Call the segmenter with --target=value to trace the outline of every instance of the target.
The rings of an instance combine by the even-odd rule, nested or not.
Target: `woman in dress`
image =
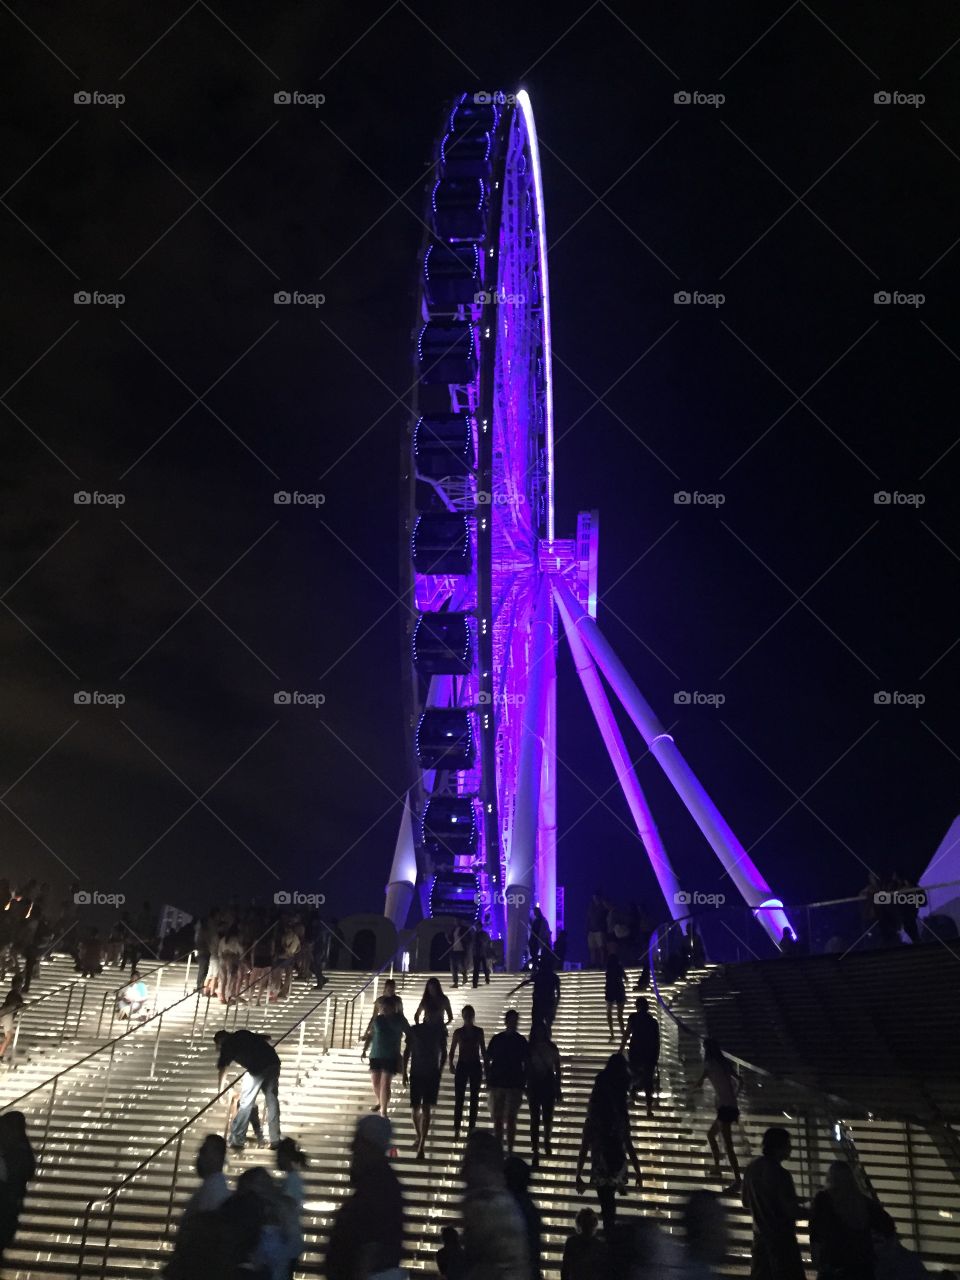
[[[414,1015],[414,1022],[418,1023],[422,1020],[426,1022],[440,1022],[445,1026],[453,1020],[452,1009],[449,999],[443,992],[439,979],[432,977],[426,981],[423,995]]]
[[[588,1154],[591,1164],[589,1183],[597,1192],[605,1235],[609,1238],[616,1219],[616,1194],[625,1192],[628,1180],[628,1159],[634,1170],[638,1190],[642,1185],[642,1174],[630,1132],[628,1108],[629,1071],[625,1060],[620,1053],[611,1055],[605,1067],[596,1077],[588,1107],[578,1159],[576,1182],[578,1194],[585,1192],[583,1172]]]

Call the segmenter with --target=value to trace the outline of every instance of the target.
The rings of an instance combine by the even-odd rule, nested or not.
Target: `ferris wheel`
[[[557,539],[555,527],[553,383],[544,201],[536,130],[529,95],[461,93],[446,110],[434,145],[433,175],[427,186],[424,239],[418,261],[416,326],[413,333],[414,403],[403,450],[401,559],[407,621],[404,691],[411,778],[387,891],[385,914],[402,927],[419,885],[422,913],[485,923],[503,941],[507,967],[520,964],[530,909],[539,904],[553,931],[556,926],[556,657],[558,621],[562,619],[585,691],[667,902],[683,896],[644,799],[596,667],[612,682],[608,663],[594,648],[606,643],[596,628],[598,513],[580,512],[574,537]],[[665,768],[672,745],[626,674],[617,691]],[[633,713],[626,684],[644,704],[643,723]],[[762,877],[752,896],[774,901]],[[737,843],[731,863],[747,856]]]

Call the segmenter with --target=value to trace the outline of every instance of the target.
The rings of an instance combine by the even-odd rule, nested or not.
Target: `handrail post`
[[[110,1047],[110,1054],[101,1101],[99,1120],[102,1120],[112,1072],[115,1055],[116,1041],[112,1041]]]
[[[324,1011],[323,1046],[323,1050],[324,1054],[328,1053],[330,1048],[329,1035],[329,1026],[330,1002],[329,999],[325,1002]]]
[[[169,1237],[178,1174],[181,1155],[184,1132],[182,1129],[177,1140],[174,1162],[171,1180],[171,1185],[164,1228],[164,1239]]]
[[[82,1018],[85,1007],[85,1002],[88,989],[84,984],[81,990],[81,995],[77,1017],[77,1019],[74,1030],[74,1038],[79,1037]]]
[[[150,1073],[150,1079],[154,1079],[156,1074],[156,1064],[157,1060],[159,1043],[162,1030],[163,1014],[161,1013],[158,1017],[157,1033],[155,1039],[152,1057]]]
[[[104,1241],[102,1260],[100,1274],[100,1280],[105,1280],[110,1243],[113,1231],[114,1218],[117,1200],[117,1196],[113,1195],[110,1200],[110,1207]]]
[[[46,1148],[51,1119],[59,1082],[59,1075],[53,1081],[50,1100],[47,1111],[43,1136],[40,1149],[41,1157],[45,1155]]]
[[[99,1037],[101,1033],[103,1018],[105,1013],[107,1000],[110,994],[109,992],[105,994],[101,1003],[101,1007],[100,1014],[98,1018],[96,1036]]]
[[[68,996],[62,1021],[60,1031],[58,1042],[58,1047],[62,1047],[66,1033],[66,1026],[69,1016],[73,998],[74,988],[74,984],[71,984],[68,991]],[[14,1050],[16,1046],[16,1039],[14,1042]],[[19,1023],[17,1029],[19,1032]]]
[[[163,971],[163,965],[157,971],[157,977],[155,994],[154,1007],[155,1012],[159,1012],[160,1008],[160,995]]]
[[[76,1276],[76,1280],[82,1280],[83,1268],[85,1257],[90,1225],[90,1218],[95,1203],[91,1200],[87,1205],[85,1210],[78,1255]]]
[[[186,966],[184,981],[184,995],[188,994],[189,984],[191,963],[194,957],[195,953],[191,951],[187,953]]]
[[[301,1081],[300,1073],[306,1025],[307,1020],[305,1017],[301,1022],[300,1027],[296,1065],[295,1072],[295,1088],[299,1088]]]

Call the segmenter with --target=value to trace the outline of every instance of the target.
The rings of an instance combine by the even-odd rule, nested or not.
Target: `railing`
[[[384,973],[389,970],[386,980],[394,980],[394,959],[392,958],[375,971],[352,997],[344,998],[342,1012],[338,1012],[336,997],[334,1002],[333,1043],[337,1035],[337,1023],[339,1019],[341,1041],[339,1047],[344,1048],[355,1045],[365,1032],[364,1019],[367,997],[367,989],[373,984],[370,1008],[375,1008],[377,982]],[[400,985],[405,988],[406,974],[402,972]],[[357,1004],[359,1000],[359,1017],[357,1017]]]
[[[68,984],[54,989],[35,999],[25,1003],[17,1018],[13,1042],[9,1054],[11,1064],[16,1065],[16,1053],[24,1019],[51,997],[61,996],[67,991],[67,1000],[57,1038],[57,1048],[62,1047],[67,1034],[67,1025],[70,1017],[75,994],[79,988],[80,998],[73,1030],[73,1038],[78,1036],[88,988],[84,980],[79,977]]]
[[[876,1199],[876,1193],[860,1158],[850,1124],[841,1116],[862,1113],[860,1108],[831,1093],[767,1070],[722,1048],[724,1057],[738,1068],[741,1081],[756,1099],[766,1089],[775,1096],[770,1104],[771,1108],[793,1123],[795,1130],[791,1156],[799,1165],[801,1199],[809,1201],[823,1184],[817,1137],[818,1128],[839,1154],[850,1164],[863,1191]],[[667,1002],[659,980],[664,976],[665,960],[672,950],[664,945],[664,935],[680,927],[688,920],[701,921],[701,916],[689,916],[660,926],[651,933],[648,952],[651,986],[659,1008],[679,1030],[702,1041],[704,1037],[701,1031],[685,1022]]]
[[[196,951],[192,949],[178,958],[163,962],[154,969],[139,971],[141,980],[145,980],[156,975],[156,986],[154,994],[154,1012],[159,1011],[159,1000],[163,975],[164,971],[171,966],[186,963],[183,985],[183,995],[189,994],[190,963]],[[116,1014],[116,1007],[120,994],[131,984],[128,980],[112,990],[107,991],[103,997],[95,1035],[100,1036],[108,1002],[111,1002],[111,1014],[107,1034],[108,1040],[112,1033]]]
[[[159,1157],[173,1148],[173,1164],[162,1232],[164,1242],[169,1238],[181,1161],[184,1136],[233,1089],[245,1073],[241,1071],[230,1083],[128,1174],[103,1195],[90,1200],[85,1209],[76,1273],[78,1280],[83,1276],[85,1259],[88,1251],[92,1215],[96,1209],[110,1208],[102,1246],[102,1258],[99,1269],[100,1280],[104,1280],[114,1226],[118,1197]],[[306,1030],[311,1019],[323,1008],[323,1025],[320,1039],[322,1056],[336,1046],[339,996],[330,992],[324,996],[272,1043],[277,1046],[290,1038],[294,1032],[299,1032],[294,1070],[296,1089],[301,1085],[301,1072]],[[340,1020],[341,1048],[348,1047],[358,1025],[362,1025],[365,995],[372,982],[375,993],[377,980],[387,967],[392,968],[392,961],[373,974],[354,995],[343,999]],[[360,1015],[356,1017],[358,1000],[360,1000]],[[229,1126],[225,1122],[224,1137]]]

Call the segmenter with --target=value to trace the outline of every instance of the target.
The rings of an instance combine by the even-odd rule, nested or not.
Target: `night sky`
[[[400,682],[404,668],[398,514],[424,183],[443,102],[460,90],[529,88],[541,131],[555,337],[558,535],[572,534],[578,509],[600,508],[600,624],[767,879],[791,903],[858,892],[870,869],[921,872],[960,805],[958,444],[960,211],[959,14],[954,4],[627,5],[250,3],[0,3],[6,106],[2,137],[2,603],[2,873],[201,908],[231,892],[268,898],[279,888],[326,893],[330,913],[381,908],[407,776]],[[561,657],[559,878],[575,935],[591,889],[662,906],[565,650]],[[720,868],[631,726],[627,734],[664,837],[688,885],[717,890]],[[274,305],[278,290],[323,294],[318,307]],[[323,706],[276,706],[277,690],[323,695]],[[322,505],[275,505],[278,490],[324,495]],[[321,105],[274,103],[276,92],[325,95]],[[74,703],[77,692],[124,696],[123,706]],[[673,302],[680,290],[724,297],[720,304]],[[124,502],[74,502],[75,492],[122,495]],[[125,299],[75,304],[82,290]],[[678,504],[678,491],[723,498]],[[680,691],[724,701],[676,703]],[[76,104],[76,93],[126,96]]]

